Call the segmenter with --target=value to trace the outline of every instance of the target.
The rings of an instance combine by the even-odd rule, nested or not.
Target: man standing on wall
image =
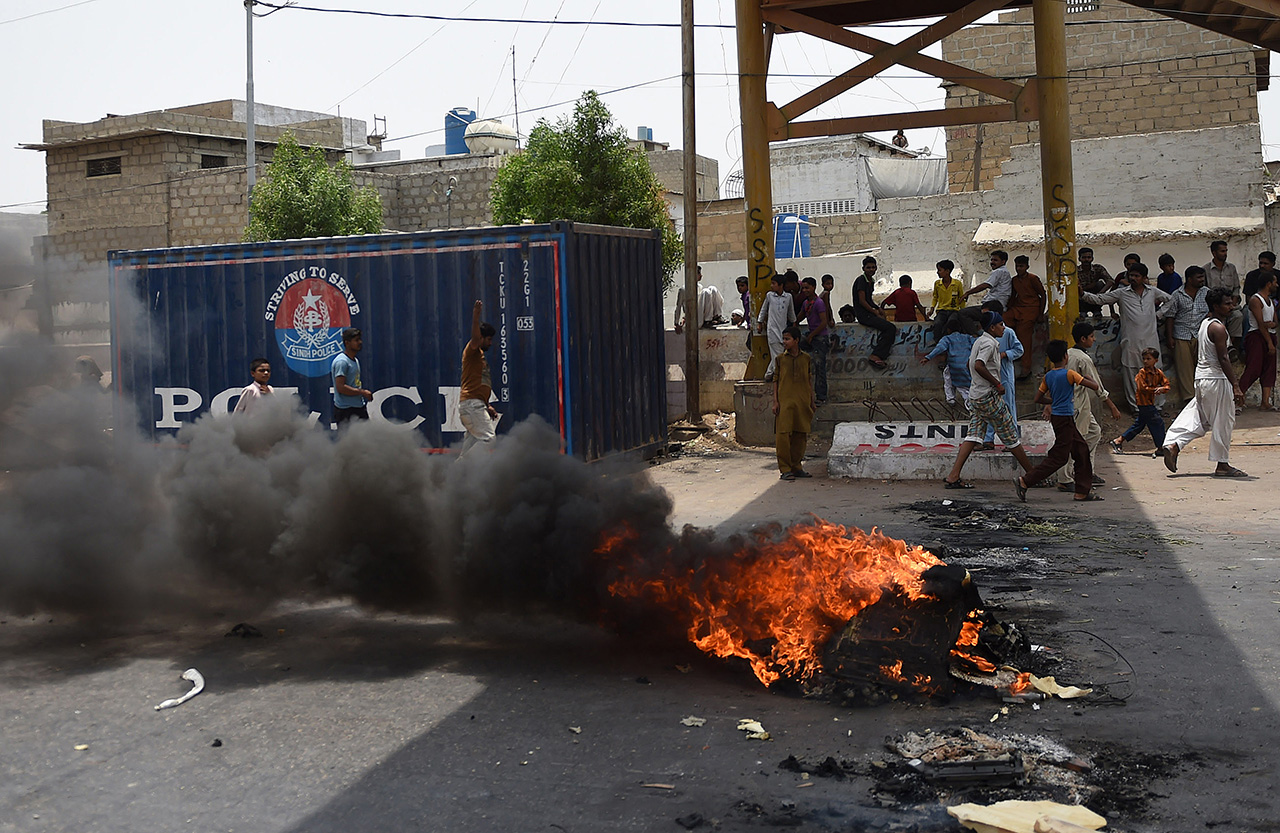
[[[961,313],[967,320],[967,331],[974,335],[982,329],[979,322],[986,302],[994,300],[999,302],[1001,315],[1007,307],[1012,290],[1012,276],[1007,268],[1008,254],[1002,250],[994,250],[990,256],[991,271],[986,281],[977,285],[965,292],[963,297],[966,301],[970,296],[985,291],[981,305],[969,306],[964,308]]]
[[[491,347],[496,330],[491,324],[481,321],[482,301],[476,300],[473,309],[470,339],[464,348],[462,356],[461,383],[459,402],[459,418],[468,433],[459,455],[459,459],[478,443],[489,443],[493,441],[499,415],[490,403],[492,392],[490,370],[483,353]]]
[[[1029,258],[1023,254],[1014,259],[1015,273],[1012,279],[1012,290],[1008,306],[1004,313],[1006,324],[1014,330],[1024,350],[1021,360],[1021,369],[1017,379],[1026,380],[1032,375],[1032,346],[1035,327],[1046,319],[1047,294],[1039,277],[1029,271]]]
[[[334,358],[331,367],[331,374],[333,381],[334,423],[338,428],[349,419],[368,420],[367,402],[373,399],[372,392],[363,388],[361,368],[357,355],[363,348],[362,333],[358,328],[349,327],[342,330],[343,351]]]

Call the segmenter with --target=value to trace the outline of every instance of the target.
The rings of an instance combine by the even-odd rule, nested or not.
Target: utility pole
[[[516,133],[517,151],[520,151],[520,136],[519,119],[518,96],[516,61],[516,51],[513,43],[512,50],[512,67],[513,101],[514,127]]]
[[[682,43],[683,137],[683,182],[685,302],[684,307],[686,355],[686,396],[689,420],[695,424],[701,421],[699,343],[701,322],[698,318],[697,243],[697,227],[695,97],[694,0],[681,0]]]
[[[743,154],[744,192],[746,207],[746,236],[748,252],[748,273],[752,310],[758,314],[775,272],[769,137],[766,121],[768,53],[759,0],[736,0],[736,24]],[[752,355],[747,368],[747,380],[763,379],[770,357],[765,335],[752,334]]]
[[[1042,196],[1045,229],[1050,338],[1068,340],[1079,310],[1076,275],[1074,194],[1068,102],[1066,47],[1066,0],[1033,0],[1033,14],[1042,178]]]
[[[246,15],[246,128],[247,206],[251,206],[251,195],[256,182],[256,151],[253,67],[253,7],[256,0],[244,0]]]

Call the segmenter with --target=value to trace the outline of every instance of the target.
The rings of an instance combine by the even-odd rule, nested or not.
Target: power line
[[[680,74],[663,77],[597,93],[601,97],[642,87],[654,85],[681,78]],[[524,109],[521,113],[532,113],[569,105],[574,103],[578,99],[573,99],[549,104],[539,107]],[[383,140],[387,142],[395,142],[415,138],[434,133],[443,132],[443,128],[429,130]],[[497,118],[513,115],[511,113],[502,113]]]
[[[410,50],[367,81],[330,107],[329,110],[337,107],[384,75],[419,49],[445,29],[448,23],[444,23]],[[475,5],[478,0],[472,0],[463,11],[465,11]]]
[[[11,19],[0,21],[0,25],[18,22],[37,17],[97,2],[97,0],[80,0],[80,2],[73,3],[59,7],[29,14]]]
[[[597,20],[522,19],[487,17],[462,17],[454,15],[440,15],[413,13],[398,13],[369,10],[318,7],[298,5],[276,5],[264,0],[256,0],[257,4],[273,8],[291,8],[295,10],[401,19],[415,19],[467,23],[496,23],[520,25],[530,24],[535,25],[604,26],[640,28],[680,28],[680,22],[603,21]],[[696,28],[715,29],[735,29],[735,25],[725,24],[695,24]]]
[[[412,19],[467,23],[486,23],[585,26],[603,26],[637,28],[677,29],[682,25],[678,22],[660,22],[502,18],[494,17],[465,17],[450,15],[387,12],[361,9],[329,8],[284,3],[277,4],[261,0],[255,0],[256,4],[277,10],[286,8],[323,13],[342,14],[400,19]],[[1158,12],[1157,17],[1145,18],[1067,21],[1066,26],[1095,26],[1121,23],[1129,25],[1158,23],[1178,18]],[[1277,16],[1262,14],[1223,14],[1179,10],[1180,15],[1244,20],[1277,21]],[[853,29],[904,28],[917,30],[925,28],[926,23],[909,22],[905,23],[880,23],[852,24]],[[1034,21],[997,21],[973,24],[969,28],[984,26],[1005,27],[1034,27]],[[695,29],[732,30],[736,28],[735,24],[714,23],[694,23]],[[1122,4],[1099,4],[1099,6],[1121,8]],[[82,0],[82,4],[96,0]]]

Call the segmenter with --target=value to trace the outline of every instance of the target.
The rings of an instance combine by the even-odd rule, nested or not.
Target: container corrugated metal
[[[659,232],[559,222],[541,225],[116,252],[111,253],[113,369],[117,394],[135,404],[143,430],[154,435],[174,430],[211,410],[218,416],[228,413],[248,379],[248,362],[259,355],[271,361],[273,386],[294,391],[324,425],[332,421],[331,362],[341,348],[340,329],[351,325],[363,330],[362,384],[375,393],[370,416],[401,422],[422,433],[426,446],[442,449],[464,437],[457,413],[461,351],[469,338],[473,300],[484,300],[484,318],[498,329],[489,360],[501,432],[536,413],[560,431],[569,453],[590,460],[616,453],[652,449],[666,442],[666,394],[661,315],[661,242]]]

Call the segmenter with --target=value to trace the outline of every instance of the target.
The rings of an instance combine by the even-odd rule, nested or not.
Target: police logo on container
[[[351,325],[352,316],[361,311],[350,288],[342,276],[321,266],[302,267],[286,276],[269,299],[265,316],[268,321],[274,321],[277,344],[287,364],[292,370],[308,377],[321,377],[329,375],[333,357],[342,351],[341,331]]]

